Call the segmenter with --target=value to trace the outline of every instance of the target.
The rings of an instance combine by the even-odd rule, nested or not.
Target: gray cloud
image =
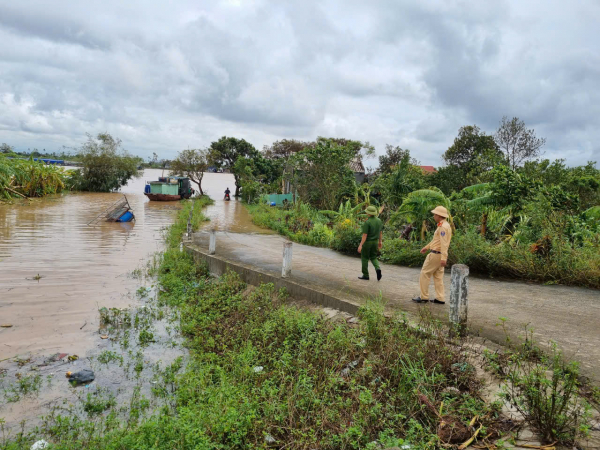
[[[244,137],[259,147],[281,138],[312,139],[318,135],[341,136],[370,141],[382,153],[386,143],[408,147],[423,164],[441,164],[440,155],[451,143],[461,125],[476,124],[491,134],[503,115],[518,116],[548,140],[546,157],[565,157],[570,165],[600,158],[600,55],[598,51],[600,6],[592,0],[567,5],[557,0],[481,2],[414,2],[406,0],[341,0],[276,2],[272,0],[200,2],[193,1],[163,2],[100,0],[57,2],[50,7],[42,0],[0,3],[0,140],[22,148],[59,149],[62,145],[77,146],[88,132],[108,131],[120,137],[129,150],[144,156],[155,152],[170,158],[181,148],[206,146],[223,134]]]

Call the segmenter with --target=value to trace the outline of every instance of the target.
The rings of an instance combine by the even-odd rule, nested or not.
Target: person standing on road
[[[429,253],[423,265],[420,275],[420,296],[412,300],[418,303],[424,303],[429,301],[429,287],[431,276],[433,276],[435,288],[436,296],[432,302],[438,304],[445,304],[445,299],[443,278],[448,256],[448,250],[452,235],[452,229],[450,225],[446,220],[449,216],[447,209],[442,206],[437,206],[432,212],[437,225],[432,241],[420,251],[422,254]]]
[[[378,282],[382,277],[380,267],[377,258],[377,253],[382,247],[382,234],[383,224],[381,220],[376,217],[378,212],[376,207],[371,205],[366,208],[365,212],[369,217],[362,226],[362,239],[357,251],[361,254],[362,266],[362,276],[357,278],[364,280],[369,280],[368,264],[370,260],[376,271]]]

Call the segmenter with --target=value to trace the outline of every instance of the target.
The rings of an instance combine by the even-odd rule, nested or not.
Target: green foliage
[[[74,171],[72,183],[75,190],[98,192],[108,192],[117,190],[128,182],[131,178],[139,176],[137,168],[141,162],[141,159],[133,156],[121,148],[121,140],[113,138],[109,133],[101,133],[95,138],[88,134],[88,141],[82,145],[78,152],[83,165],[81,169]]]
[[[469,185],[480,181],[478,178],[497,165],[505,163],[506,159],[503,156],[493,137],[485,134],[476,125],[460,127],[458,135],[453,144],[443,155],[444,161],[450,166],[455,167],[453,175],[459,177],[455,182],[454,189],[459,190]],[[437,175],[436,179],[441,182],[442,176]],[[446,180],[445,185],[449,182]]]
[[[383,158],[384,167],[380,169],[384,172],[375,179],[372,185],[373,192],[377,192],[386,208],[390,210],[395,210],[400,206],[408,194],[413,191],[422,189],[427,186],[427,175],[424,174],[421,168],[416,165],[416,161],[410,157],[408,150],[388,149],[388,155],[380,158],[380,165]]]
[[[279,159],[266,159],[259,152],[254,158],[239,158],[234,165],[235,171],[239,178],[242,198],[248,203],[252,203],[258,200],[263,194],[276,193],[281,191],[281,183],[283,172],[283,161]]]
[[[349,141],[341,143],[333,139],[319,138],[315,145],[307,147],[290,158],[290,164],[293,168],[292,183],[297,190],[300,198],[309,203],[316,209],[335,210],[343,199],[353,197],[355,180],[350,164],[359,154],[362,144],[355,141]]]
[[[258,158],[259,154],[255,147],[251,144],[243,139],[239,139],[232,137],[223,136],[218,141],[212,142],[208,150],[208,158],[209,162],[217,167],[227,169],[234,175],[236,188],[235,197],[239,196],[241,187],[239,168],[236,168],[236,163],[239,159],[248,158]]]
[[[27,159],[8,158],[0,153],[0,198],[10,199],[16,197],[18,198],[22,196],[31,197],[40,197],[61,192],[69,187],[71,172],[66,171],[59,167],[52,165],[47,165],[40,161],[33,161],[33,158]]]
[[[534,429],[539,432],[545,442],[549,444],[573,444],[588,434],[588,423],[591,416],[589,406],[585,400],[578,395],[580,385],[579,380],[579,365],[574,362],[566,362],[562,354],[553,342],[550,355],[546,356],[540,352],[536,352],[536,358],[532,358],[532,343],[528,342],[524,352],[513,354],[506,370],[506,376],[508,383],[503,393],[504,397],[510,404],[514,405]],[[537,357],[542,357],[542,364],[539,363]]]

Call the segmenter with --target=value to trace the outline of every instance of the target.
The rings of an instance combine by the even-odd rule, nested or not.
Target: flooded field
[[[31,354],[50,354],[63,352],[81,354],[98,343],[98,307],[125,307],[134,301],[133,294],[139,286],[136,269],[142,269],[162,247],[162,230],[171,223],[174,212],[181,206],[178,202],[150,202],[143,194],[145,182],[156,179],[163,171],[148,169],[141,178],[133,180],[118,193],[73,193],[0,206],[0,324],[12,326],[0,329],[0,360]],[[224,202],[221,196],[226,187],[234,188],[233,175],[207,173],[202,187],[217,201],[207,212],[219,229],[235,231],[257,232],[262,230],[252,225],[244,207],[236,201]],[[101,222],[96,226],[87,226],[98,214],[122,196],[126,194],[137,219],[131,223],[111,223]]]
[[[182,202],[151,202],[142,194],[146,181],[156,180],[163,171],[150,169],[124,187],[121,193],[72,193],[0,206],[0,326],[0,403],[0,417],[9,429],[15,430],[24,419],[29,427],[40,424],[40,415],[65,411],[66,404],[90,404],[79,400],[91,391],[94,398],[129,403],[141,395],[149,396],[160,384],[161,369],[175,363],[186,352],[178,344],[177,321],[165,310],[156,310],[154,280],[145,278],[146,268],[153,262],[155,254],[163,249],[163,230],[171,224]],[[223,193],[227,187],[234,188],[233,175],[206,173],[202,187],[216,202],[205,212],[219,230],[239,232],[265,232],[252,224],[246,209],[237,200],[223,201]],[[118,330],[101,323],[101,310],[143,319],[153,311],[155,316],[148,325],[152,338],[146,343],[139,342],[138,328]],[[125,193],[137,220],[130,223],[89,223]],[[92,368],[97,377],[90,389],[72,388],[64,377],[66,371],[77,371],[84,368]],[[69,360],[74,354],[78,360]]]

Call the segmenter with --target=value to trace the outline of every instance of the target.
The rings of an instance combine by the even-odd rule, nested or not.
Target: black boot
[[[363,280],[369,280],[369,277],[361,276],[362,277],[358,277],[358,279]]]
[[[411,300],[417,303],[426,303],[429,301],[426,299],[421,299],[420,295],[419,297],[415,298],[414,298]]]
[[[376,271],[377,275],[377,279],[378,281],[381,280],[382,276],[382,273],[380,269],[377,269]]]
[[[444,305],[445,303],[445,301],[441,301],[437,299],[431,300],[431,302],[435,304],[440,304]]]

